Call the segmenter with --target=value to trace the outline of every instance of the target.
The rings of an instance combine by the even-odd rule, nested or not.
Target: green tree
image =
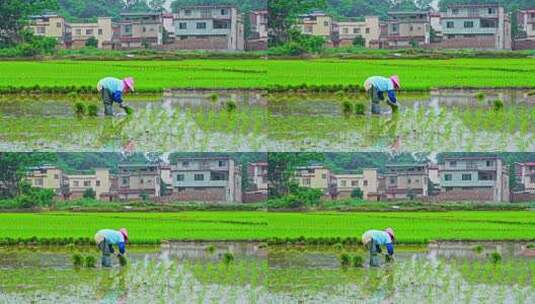
[[[97,48],[98,46],[98,40],[94,37],[93,36],[91,37],[90,38],[86,40],[85,45],[86,47],[90,47]]]
[[[57,9],[57,0],[2,0],[0,3],[0,47],[9,47],[21,42],[22,42],[22,31],[28,23],[28,16],[39,13],[46,9]]]
[[[90,199],[95,199],[96,197],[96,193],[92,188],[87,188],[84,192],[83,194],[83,198]]]
[[[160,12],[165,11],[165,7],[164,7],[166,0],[150,0],[149,7],[154,11]]]
[[[352,45],[358,47],[364,47],[365,45],[365,38],[362,37],[362,36],[358,36],[354,38],[352,42]]]
[[[29,167],[51,162],[55,160],[55,155],[51,153],[19,153],[8,152],[4,153],[0,153],[0,198],[4,199],[9,198],[13,198],[21,193],[21,190],[25,189],[24,187],[20,187],[20,183],[22,182],[27,170]]]
[[[141,196],[139,197],[143,200],[141,201],[147,201],[149,198],[149,194],[147,192],[143,191],[142,191],[139,196]]]
[[[319,162],[324,160],[324,156],[323,153],[310,153],[301,152],[297,153],[272,153],[268,154],[268,178],[270,185],[269,193],[271,197],[281,197],[287,195],[289,192],[289,185],[293,177],[296,167],[307,165],[313,162]]]
[[[352,190],[351,194],[351,198],[363,199],[363,195],[364,195],[363,191],[359,188],[356,188]]]

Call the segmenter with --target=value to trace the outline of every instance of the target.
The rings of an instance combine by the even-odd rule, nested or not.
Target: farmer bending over
[[[118,257],[125,254],[125,245],[128,241],[128,233],[125,228],[121,228],[119,231],[108,229],[99,230],[95,235],[95,239],[97,246],[102,253],[102,267],[111,267],[111,254],[115,254],[114,253],[113,245],[117,245],[119,249],[119,254],[117,254]]]
[[[383,101],[385,99],[384,94],[386,92],[388,96],[388,103],[394,112],[398,111],[399,104],[397,101],[395,91],[400,89],[400,84],[399,77],[394,75],[389,78],[378,76],[374,76],[367,79],[364,84],[364,88],[369,95],[371,100],[371,108],[372,114],[381,114],[380,101]]]
[[[122,96],[134,91],[134,79],[130,77],[123,79],[123,80],[111,77],[107,77],[100,80],[97,85],[97,89],[100,94],[102,100],[104,104],[105,112],[105,116],[113,116],[113,102],[118,103],[121,108],[127,111],[127,105],[123,103]]]
[[[375,267],[379,266],[379,261],[378,254],[381,253],[381,247],[382,245],[386,246],[387,251],[386,260],[391,261],[394,254],[394,248],[393,244],[394,240],[394,232],[392,228],[388,228],[383,231],[377,230],[369,230],[365,232],[362,236],[362,241],[364,245],[368,247],[370,254],[370,266]]]

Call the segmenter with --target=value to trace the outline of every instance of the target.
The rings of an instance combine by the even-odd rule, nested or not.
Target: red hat
[[[123,236],[124,237],[126,242],[128,241],[128,232],[126,228],[122,228],[120,229],[119,230],[119,231]]]
[[[393,83],[395,88],[399,89],[400,87],[400,81],[399,76],[395,75],[394,75],[390,77],[390,79]]]

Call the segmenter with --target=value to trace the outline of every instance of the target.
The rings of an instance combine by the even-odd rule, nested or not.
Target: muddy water
[[[501,303],[532,303],[535,298],[535,259],[525,256],[529,251],[526,243],[508,242],[455,242],[433,243],[426,247],[396,246],[396,261],[377,268],[341,267],[338,258],[341,252],[364,257],[366,265],[366,254],[361,248],[308,247],[267,247],[262,243],[232,242],[171,242],[158,247],[129,247],[129,264],[126,268],[115,265],[110,269],[75,269],[70,262],[72,248],[0,249],[0,303],[15,303],[35,301],[45,303],[69,303],[75,300],[90,303],[140,303],[155,302],[178,303],[184,302],[223,303],[417,303],[425,302],[440,303],[488,303],[492,299]],[[489,254],[499,252],[503,260],[496,264],[490,262]],[[234,259],[231,263],[223,263],[225,253],[233,253]],[[83,254],[99,255],[90,248],[80,248]],[[482,250],[473,249],[480,246]]]
[[[353,151],[428,152],[449,150],[462,151],[531,151],[535,149],[535,96],[529,96],[526,90],[439,90],[426,93],[400,93],[401,111],[394,116],[383,102],[385,114],[380,116],[342,114],[342,101],[365,104],[369,109],[369,102],[364,94],[351,95],[335,94],[267,94],[262,92],[232,91],[169,91],[160,96],[130,96],[128,102],[134,110],[133,116],[102,117],[102,107],[95,96],[78,97],[58,96],[0,96],[0,148],[6,151],[26,151],[30,150],[51,151],[116,151],[127,149],[142,151],[242,151],[246,152],[317,151],[349,152]],[[100,111],[98,118],[79,118],[74,112],[74,99],[99,105]],[[504,109],[499,111],[493,109],[496,98],[504,101]],[[236,110],[228,110],[229,101],[235,102]],[[479,92],[485,94],[482,100],[475,97]]]

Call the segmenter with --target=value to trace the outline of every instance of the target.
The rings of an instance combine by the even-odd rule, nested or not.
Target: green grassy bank
[[[86,237],[91,238],[98,229],[128,227],[133,243],[152,243],[165,239],[182,240],[265,240],[273,238],[321,238],[348,237],[359,238],[366,229],[382,229],[389,226],[395,228],[399,243],[424,243],[430,240],[440,239],[461,240],[535,240],[535,212],[523,211],[463,211],[441,212],[377,212],[355,213],[333,212],[297,213],[241,212],[205,212],[157,213],[74,213],[62,212],[40,213],[0,213],[0,239],[11,238],[15,239],[44,238],[75,238]]]

